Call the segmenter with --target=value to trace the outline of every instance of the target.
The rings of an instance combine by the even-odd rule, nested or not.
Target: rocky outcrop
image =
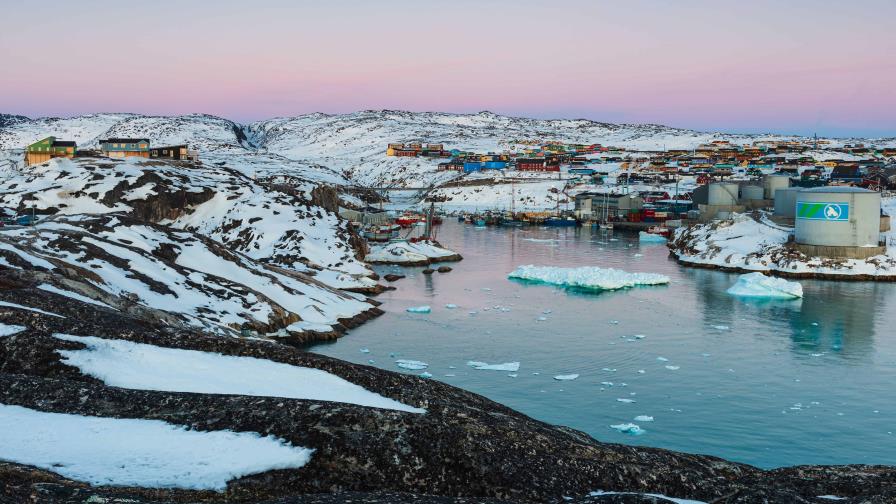
[[[0,403],[44,411],[108,417],[158,419],[200,431],[227,430],[275,435],[295,445],[316,449],[310,463],[297,470],[274,470],[233,480],[223,493],[169,489],[95,487],[61,478],[47,471],[14,464],[0,464],[0,499],[52,502],[85,502],[88,498],[127,499],[139,503],[172,502],[538,502],[664,502],[640,495],[588,495],[596,490],[660,494],[720,503],[771,502],[817,502],[817,495],[835,495],[850,499],[842,502],[886,502],[880,496],[894,496],[895,468],[870,466],[803,467],[766,471],[713,457],[678,453],[660,449],[601,443],[579,431],[540,422],[480,396],[435,381],[340,361],[268,340],[213,336],[186,326],[175,327],[149,317],[86,303],[37,288],[17,277],[0,275],[0,299],[64,316],[0,306],[0,322],[26,327],[22,332],[0,339]],[[384,396],[427,411],[424,415],[315,400],[123,389],[107,385],[62,362],[58,350],[81,348],[81,343],[54,338],[53,333],[93,336],[261,359],[324,370]]]

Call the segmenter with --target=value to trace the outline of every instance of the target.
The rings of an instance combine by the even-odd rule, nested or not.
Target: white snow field
[[[589,267],[583,267],[571,268],[527,265],[520,266],[508,275],[510,279],[518,279],[561,286],[593,290],[613,290],[637,286],[668,284],[670,280],[666,275],[647,273],[631,273],[611,268]]]
[[[263,437],[256,433],[225,431],[192,431],[180,426],[156,420],[107,418],[43,412],[18,406],[0,404],[0,430],[3,434],[3,441],[0,445],[0,460],[35,466],[60,474],[64,477],[97,485],[130,486],[224,491],[229,480],[270,470],[300,468],[310,461],[313,449],[293,446],[273,436]]]
[[[424,409],[412,407],[369,391],[340,377],[318,369],[296,366],[250,357],[230,356],[214,353],[161,347],[128,341],[59,334],[53,334],[57,338],[87,345],[84,350],[58,350],[64,363],[78,368],[81,372],[101,380],[108,385],[131,389],[218,394],[229,394],[329,401],[415,413],[425,413]]]
[[[4,307],[29,311],[46,315],[61,318],[65,318],[64,316],[54,313],[36,308],[18,304],[4,301],[0,301],[0,307]]]
[[[427,262],[432,262],[458,255],[454,251],[423,241],[414,243],[401,241],[380,245],[375,245],[371,246],[370,251],[365,257],[365,261],[371,263],[398,264],[413,263],[417,264]]]
[[[771,299],[797,299],[803,297],[803,292],[802,285],[798,282],[788,281],[784,279],[771,277],[767,276],[760,272],[751,273],[740,275],[736,284],[729,288],[726,292],[732,295],[743,297]]]
[[[706,502],[686,499],[675,498],[660,494],[642,494],[653,497],[665,499],[673,502],[677,504],[707,504]],[[630,492],[599,491],[594,491],[589,494],[590,496],[613,495],[643,495],[638,493]]]
[[[112,308],[111,306],[78,293],[62,289],[49,284],[42,284],[37,287],[42,290],[43,290],[75,299],[86,303],[108,308]]]
[[[0,323],[0,337],[6,337],[14,335],[27,329],[24,326],[7,324]]]

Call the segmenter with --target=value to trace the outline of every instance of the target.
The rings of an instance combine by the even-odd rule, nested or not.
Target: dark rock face
[[[440,273],[447,273],[452,271],[454,269],[449,266],[441,266],[437,268],[437,271]]]
[[[274,435],[297,445],[316,449],[309,464],[297,470],[275,470],[232,480],[224,493],[170,489],[96,487],[58,477],[50,472],[15,464],[0,464],[0,501],[85,502],[90,498],[127,499],[139,503],[176,502],[396,502],[447,503],[550,502],[660,503],[664,500],[642,495],[587,495],[594,490],[652,493],[723,503],[770,502],[817,502],[816,495],[832,494],[851,499],[843,502],[887,502],[881,496],[895,496],[896,468],[871,466],[803,467],[766,471],[712,457],[671,452],[666,450],[601,443],[581,432],[540,422],[480,396],[434,381],[344,362],[271,341],[216,336],[168,324],[149,313],[133,313],[89,304],[34,288],[27,278],[0,274],[0,299],[59,314],[65,318],[9,307],[0,307],[0,322],[24,326],[25,331],[0,339],[0,403],[45,411],[107,417],[157,419],[201,431],[228,430]],[[384,396],[428,411],[418,414],[315,400],[138,390],[111,387],[61,362],[57,350],[81,348],[81,344],[52,337],[56,333],[112,338],[167,347],[251,357],[327,371]]]
[[[394,282],[398,280],[402,279],[406,277],[405,275],[397,274],[387,274],[383,276],[383,279],[389,282]]]
[[[432,275],[435,271],[434,269],[430,268],[426,268],[421,271],[422,274],[427,275]]]

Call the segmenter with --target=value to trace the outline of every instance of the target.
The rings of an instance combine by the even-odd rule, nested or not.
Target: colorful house
[[[463,171],[466,173],[480,171],[482,167],[482,163],[478,161],[465,161],[463,165]]]
[[[25,166],[43,163],[48,161],[52,158],[61,157],[73,158],[77,147],[76,142],[57,140],[56,137],[50,136],[28,146],[25,153]]]
[[[549,158],[518,158],[516,161],[517,170],[522,171],[541,171],[556,172],[560,171],[559,162],[556,158],[547,157]]]
[[[149,157],[152,159],[165,159],[198,161],[198,152],[189,150],[187,145],[177,145],[173,146],[168,146],[149,148]]]
[[[452,159],[452,160],[438,165],[438,171],[456,171],[460,172],[464,171],[464,161],[457,159]]]
[[[108,138],[110,139],[100,140],[100,149],[106,157],[114,158],[137,157],[150,158],[150,143],[148,139],[138,138]]]

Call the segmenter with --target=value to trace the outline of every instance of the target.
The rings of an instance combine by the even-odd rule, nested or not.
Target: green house
[[[50,136],[36,142],[27,147],[27,152],[32,153],[45,153],[54,156],[65,156],[71,154],[73,154],[76,147],[76,142],[72,141],[63,141],[57,140],[55,136]]]

